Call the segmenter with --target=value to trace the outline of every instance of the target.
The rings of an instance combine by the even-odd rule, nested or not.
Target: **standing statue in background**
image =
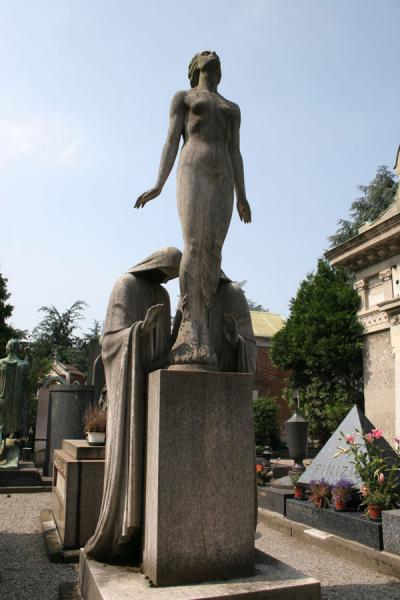
[[[183,232],[184,246],[179,276],[183,317],[170,359],[172,364],[212,369],[217,367],[217,356],[210,339],[209,328],[209,315],[212,302],[219,285],[222,247],[231,221],[235,189],[239,218],[246,223],[251,222],[251,211],[246,197],[243,168],[239,139],[240,119],[240,108],[219,94],[217,90],[221,77],[221,67],[219,58],[215,52],[205,51],[195,55],[189,66],[189,75],[191,90],[177,92],[172,101],[168,136],[162,153],[158,177],[156,185],[137,199],[135,207],[140,208],[160,194],[173,166],[182,136],[184,142],[180,155],[177,178],[177,192],[178,208]]]
[[[24,360],[20,359],[17,354],[19,342],[15,338],[8,341],[6,348],[7,356],[0,360],[0,455],[0,460],[5,459],[7,462],[5,443],[6,437],[17,438],[26,436],[26,394],[27,380],[29,369],[29,362],[26,354]]]

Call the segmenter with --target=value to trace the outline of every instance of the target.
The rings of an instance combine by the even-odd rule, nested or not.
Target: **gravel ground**
[[[62,581],[77,579],[77,565],[49,563],[42,538],[39,512],[50,507],[50,493],[39,493],[35,494],[14,494],[9,496],[0,493],[0,597],[9,600],[57,600],[58,584]],[[259,523],[255,542],[260,549],[308,575],[322,581],[323,600],[400,600],[400,581],[333,556],[319,548],[268,528],[264,524]]]
[[[9,600],[56,600],[58,593],[58,584],[62,581],[77,579],[77,570],[75,565],[50,563],[47,557],[41,531],[40,511],[50,507],[51,493],[35,493],[31,494],[21,493],[9,495],[0,494],[0,597]]]

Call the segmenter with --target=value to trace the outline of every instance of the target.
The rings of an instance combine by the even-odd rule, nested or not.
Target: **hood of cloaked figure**
[[[136,265],[127,270],[128,273],[137,274],[144,274],[151,271],[157,271],[162,272],[165,276],[161,283],[164,283],[179,276],[179,268],[182,255],[181,251],[174,247],[165,247],[154,252],[145,259]]]
[[[182,254],[180,250],[174,247],[165,247],[154,252],[145,259],[136,265],[127,270],[128,273],[137,274],[142,274],[153,271],[160,271],[166,276],[162,281],[163,284],[179,276],[179,270]],[[220,281],[228,283],[232,281],[221,269],[220,274]]]

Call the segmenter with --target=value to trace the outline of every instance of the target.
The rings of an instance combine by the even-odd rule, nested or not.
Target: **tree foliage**
[[[99,324],[96,322],[94,329],[83,337],[76,334],[79,324],[82,319],[84,310],[87,305],[84,301],[78,300],[63,312],[61,312],[54,306],[43,306],[38,310],[45,315],[38,325],[32,330],[32,349],[33,353],[38,359],[50,361],[55,357],[62,362],[69,364],[73,364],[83,371],[87,369],[87,346],[89,341],[94,335],[98,335]]]
[[[358,234],[358,228],[364,223],[373,221],[393,202],[398,186],[393,173],[389,170],[387,166],[379,166],[373,180],[367,186],[363,185],[357,186],[362,195],[354,201],[351,205],[349,220],[339,219],[338,224],[339,226],[335,234],[328,238],[331,243],[331,248]]]
[[[16,329],[7,323],[8,319],[12,316],[13,308],[14,308],[8,301],[10,297],[7,287],[8,280],[0,274],[0,358],[4,357],[6,352],[6,344],[11,338],[20,339],[26,335],[26,332],[21,330]]]
[[[299,389],[302,409],[309,420],[311,433],[323,441],[327,438],[354,403],[361,400],[362,378],[362,345],[361,336],[362,328],[358,320],[359,296],[352,287],[348,274],[345,270],[333,268],[327,261],[319,259],[316,273],[310,274],[301,284],[296,296],[291,302],[291,313],[284,327],[274,336],[271,356],[275,364],[290,373],[287,393],[289,398],[293,389]]]
[[[279,443],[278,407],[272,398],[261,396],[253,401],[253,409],[256,444],[265,445],[277,446]]]

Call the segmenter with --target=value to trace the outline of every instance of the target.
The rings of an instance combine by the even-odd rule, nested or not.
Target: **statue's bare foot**
[[[193,369],[199,368],[202,370],[217,370],[217,359],[209,343],[207,334],[192,320],[184,320],[180,327],[177,339],[170,353],[170,362],[172,368]]]

